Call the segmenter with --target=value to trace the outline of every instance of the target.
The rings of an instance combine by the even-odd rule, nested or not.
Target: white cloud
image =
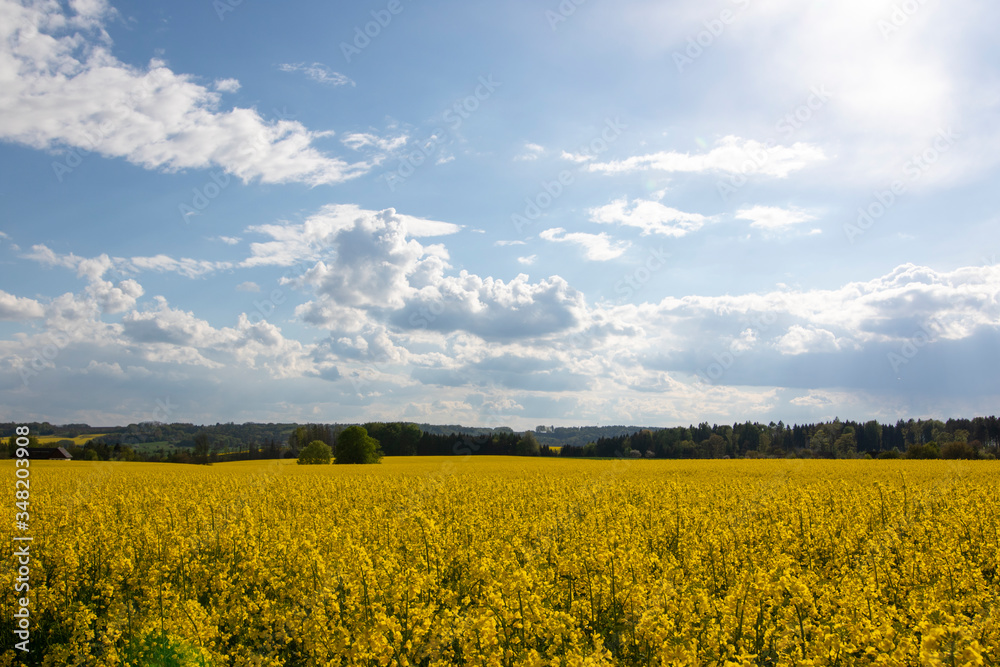
[[[214,83],[215,90],[219,92],[237,92],[241,87],[240,82],[234,78],[218,79]]]
[[[537,254],[533,254],[528,256],[522,256],[517,258],[517,262],[523,265],[532,265],[536,262],[537,258]]]
[[[84,258],[72,254],[60,255],[43,245],[34,245],[31,252],[22,256],[49,266],[56,266],[75,270],[78,276],[88,281],[87,292],[92,302],[100,307],[103,312],[112,313],[122,312],[134,306],[136,301],[144,292],[142,287],[134,280],[124,278],[115,268],[115,263],[106,253],[93,258]],[[104,279],[104,275],[113,269],[120,280],[116,283]],[[122,260],[118,259],[118,264],[122,264]]]
[[[96,279],[91,281],[87,288],[87,292],[91,295],[100,306],[103,313],[116,313],[123,312],[134,307],[138,298],[144,294],[144,290],[139,283],[132,279],[125,279],[115,284],[109,281]]]
[[[370,170],[370,163],[352,164],[324,154],[312,146],[313,140],[323,135],[292,121],[265,122],[254,109],[221,109],[220,93],[192,81],[192,77],[174,72],[155,59],[144,70],[124,64],[113,56],[101,21],[112,11],[99,1],[85,8],[77,2],[68,14],[55,9],[51,3],[34,2],[27,6],[3,0],[5,18],[0,29],[0,61],[8,63],[0,69],[0,138],[39,149],[84,148],[107,157],[120,157],[148,169],[178,170],[217,167],[246,181],[257,179],[265,183],[302,182],[314,185],[346,181]]]
[[[615,173],[627,173],[639,171],[691,172],[696,173],[715,172],[751,174],[757,173],[782,178],[813,163],[827,159],[821,148],[798,141],[790,146],[773,146],[751,139],[743,139],[730,135],[719,140],[715,148],[706,153],[692,154],[668,151],[630,157],[624,160],[590,164],[587,169],[592,172]]]
[[[253,292],[260,292],[260,287],[257,283],[250,281],[245,281],[236,286],[236,291]]]
[[[664,205],[657,201],[645,200],[636,200],[629,202],[627,198],[622,198],[600,207],[589,210],[591,221],[599,223],[624,225],[639,228],[643,237],[653,233],[678,238],[700,229],[710,218],[700,214],[684,212]]]
[[[526,245],[526,242],[522,240],[498,240],[493,245],[501,247],[509,246]]]
[[[513,158],[517,161],[534,161],[546,153],[546,149],[541,145],[533,143],[525,143],[522,151]]]
[[[23,257],[51,266],[58,266],[76,270],[79,276],[95,282],[103,277],[105,273],[112,270],[119,275],[123,272],[131,272],[152,271],[162,273],[171,271],[190,278],[200,277],[221,270],[232,268],[232,263],[184,258],[176,259],[163,254],[149,257],[111,258],[104,254],[94,258],[83,258],[72,254],[58,254],[43,245],[34,245],[30,253],[25,253]]]
[[[39,302],[29,298],[22,297],[18,297],[0,289],[0,320],[25,320],[41,318],[44,314],[44,308]]]
[[[567,233],[564,228],[554,228],[543,231],[539,234],[540,238],[553,242],[566,242],[581,246],[584,250],[585,259],[596,261],[607,261],[619,257],[627,250],[630,245],[627,241],[615,241],[606,233],[595,234],[576,232]]]
[[[340,141],[346,146],[354,150],[371,147],[387,153],[391,153],[399,150],[405,146],[410,138],[405,134],[392,137],[380,137],[372,133],[351,133],[344,136]]]
[[[129,267],[137,271],[174,272],[189,278],[195,278],[210,274],[220,270],[232,268],[232,262],[216,262],[205,260],[196,260],[188,258],[175,259],[162,254],[150,257],[135,257],[122,261]]]
[[[814,353],[835,352],[841,349],[841,346],[832,332],[818,328],[807,328],[797,324],[790,327],[786,333],[775,341],[775,346],[782,354],[791,355],[798,355],[806,353]]]
[[[824,392],[810,392],[809,394],[797,397],[789,401],[790,404],[798,406],[824,408],[833,405],[833,400]]]
[[[595,158],[591,155],[585,154],[580,154],[564,151],[562,151],[561,156],[562,159],[578,163],[583,163],[591,161]]]
[[[273,377],[298,377],[316,371],[310,359],[311,349],[297,341],[285,339],[278,327],[265,321],[251,323],[246,314],[241,314],[236,327],[214,328],[206,321],[196,317],[193,313],[171,308],[164,297],[155,297],[156,308],[130,312],[123,317],[121,327],[122,336],[134,349],[151,361],[186,364],[211,368],[221,368],[234,363],[250,368],[263,368]]]
[[[797,208],[784,209],[779,207],[757,205],[737,211],[735,218],[751,221],[751,227],[768,231],[784,230],[800,223],[815,220],[815,216],[807,212]]]
[[[228,245],[236,245],[240,243],[242,239],[238,237],[226,236],[220,236],[216,238],[222,242]]]
[[[425,344],[467,332],[474,335],[468,344],[478,348],[484,340],[512,340],[549,335],[575,326],[585,309],[582,295],[557,276],[533,283],[522,273],[509,282],[462,271],[457,275],[448,275],[448,253],[442,245],[425,245],[406,234],[412,223],[391,211],[366,213],[335,225],[324,225],[317,237],[323,239],[322,252],[314,251],[315,263],[297,279],[285,279],[288,283],[314,291],[315,299],[296,307],[296,315],[309,324],[331,330],[330,352],[355,358],[370,357],[374,351],[401,359],[407,356],[394,347],[407,344],[398,338],[419,338]],[[292,237],[282,239],[290,256],[299,251],[303,229],[286,230]]]
[[[92,360],[82,372],[84,374],[96,374],[114,377],[122,377],[126,374],[118,362],[109,363]]]
[[[271,236],[271,241],[251,243],[251,256],[240,264],[245,267],[267,265],[290,266],[300,261],[314,261],[322,256],[324,250],[339,232],[353,228],[362,220],[372,228],[381,224],[380,220],[392,220],[396,222],[405,236],[415,238],[450,235],[463,229],[460,225],[399,214],[393,208],[378,212],[362,209],[355,205],[327,205],[311,216],[302,224],[269,224],[250,227],[246,231]]]
[[[324,84],[334,86],[350,85],[355,87],[355,82],[345,75],[334,71],[322,63],[315,62],[311,64],[301,63],[293,64],[287,63],[279,65],[278,68],[284,72],[301,72],[314,81]]]
[[[441,276],[407,300],[405,307],[391,317],[393,324],[413,330],[425,329],[450,334],[463,330],[485,341],[517,341],[549,336],[574,329],[587,314],[584,296],[557,275],[532,284],[526,274],[520,274],[509,282],[462,272],[457,276]],[[479,349],[481,343],[469,341],[473,348]]]
[[[40,244],[32,246],[31,252],[23,254],[22,257],[33,260],[45,265],[52,266],[58,266],[75,270],[82,259],[71,253],[63,255],[56,253],[45,245]]]

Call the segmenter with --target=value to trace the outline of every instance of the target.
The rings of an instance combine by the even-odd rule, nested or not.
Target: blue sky
[[[0,419],[113,424],[147,421],[334,421],[403,420],[484,425],[673,424],[711,422],[971,416],[997,412],[1000,336],[998,51],[992,34],[1000,9],[990,2],[728,0],[713,2],[443,2],[406,0],[354,3],[0,1]]]

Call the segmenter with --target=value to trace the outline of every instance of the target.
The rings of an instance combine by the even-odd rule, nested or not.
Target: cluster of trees
[[[884,458],[996,458],[1000,452],[1000,421],[995,417],[978,417],[974,419],[910,420],[887,424],[835,420],[816,424],[752,423],[661,428],[646,428],[615,426],[570,428],[545,426],[519,434],[508,428],[450,427],[397,422],[369,422],[358,427],[377,443],[377,450],[388,456],[508,455],[541,456],[687,458],[761,457]],[[203,463],[252,459],[297,458],[314,442],[324,443],[335,457],[339,440],[351,426],[335,424],[219,424],[204,426],[150,422],[106,429],[80,424],[56,426],[46,423],[28,424],[32,437],[46,435],[68,439],[45,445],[65,447],[75,459]],[[80,446],[68,438],[91,435],[95,436]],[[17,424],[0,424],[0,433],[13,433]],[[7,443],[8,455],[13,453],[11,441]]]
[[[370,436],[364,427],[355,425],[345,428],[337,433],[335,444],[331,446],[327,441],[317,439],[310,442],[299,452],[298,464],[328,464],[332,461],[337,464],[370,464],[379,463],[384,455],[378,440]]]
[[[995,417],[980,417],[975,419],[923,420],[900,420],[895,424],[885,425],[873,420],[864,423],[838,420],[814,424],[787,426],[783,422],[764,424],[747,422],[730,426],[702,424],[695,426],[660,429],[642,429],[612,437],[601,438],[584,446],[564,446],[559,453],[563,456],[594,457],[637,456],[659,458],[811,457],[820,458],[939,458],[964,459],[997,458],[1000,441],[1000,421]]]

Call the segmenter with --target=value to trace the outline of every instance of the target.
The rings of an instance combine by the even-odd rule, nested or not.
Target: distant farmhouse
[[[49,448],[37,447],[28,449],[29,454],[28,458],[36,460],[71,460],[72,456],[64,447],[51,447]]]

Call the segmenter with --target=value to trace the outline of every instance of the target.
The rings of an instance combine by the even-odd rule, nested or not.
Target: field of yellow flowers
[[[387,459],[379,466],[296,466],[294,461],[217,464],[210,467],[136,463],[34,462],[31,469],[31,653],[17,651],[6,629],[0,664],[102,665],[1000,665],[1000,577],[998,573],[1000,468],[993,462],[893,461],[607,461],[478,457]],[[8,555],[1,573],[6,628],[13,626],[15,563]],[[3,537],[11,545],[15,513],[12,484]],[[2,463],[13,481],[13,463]]]

